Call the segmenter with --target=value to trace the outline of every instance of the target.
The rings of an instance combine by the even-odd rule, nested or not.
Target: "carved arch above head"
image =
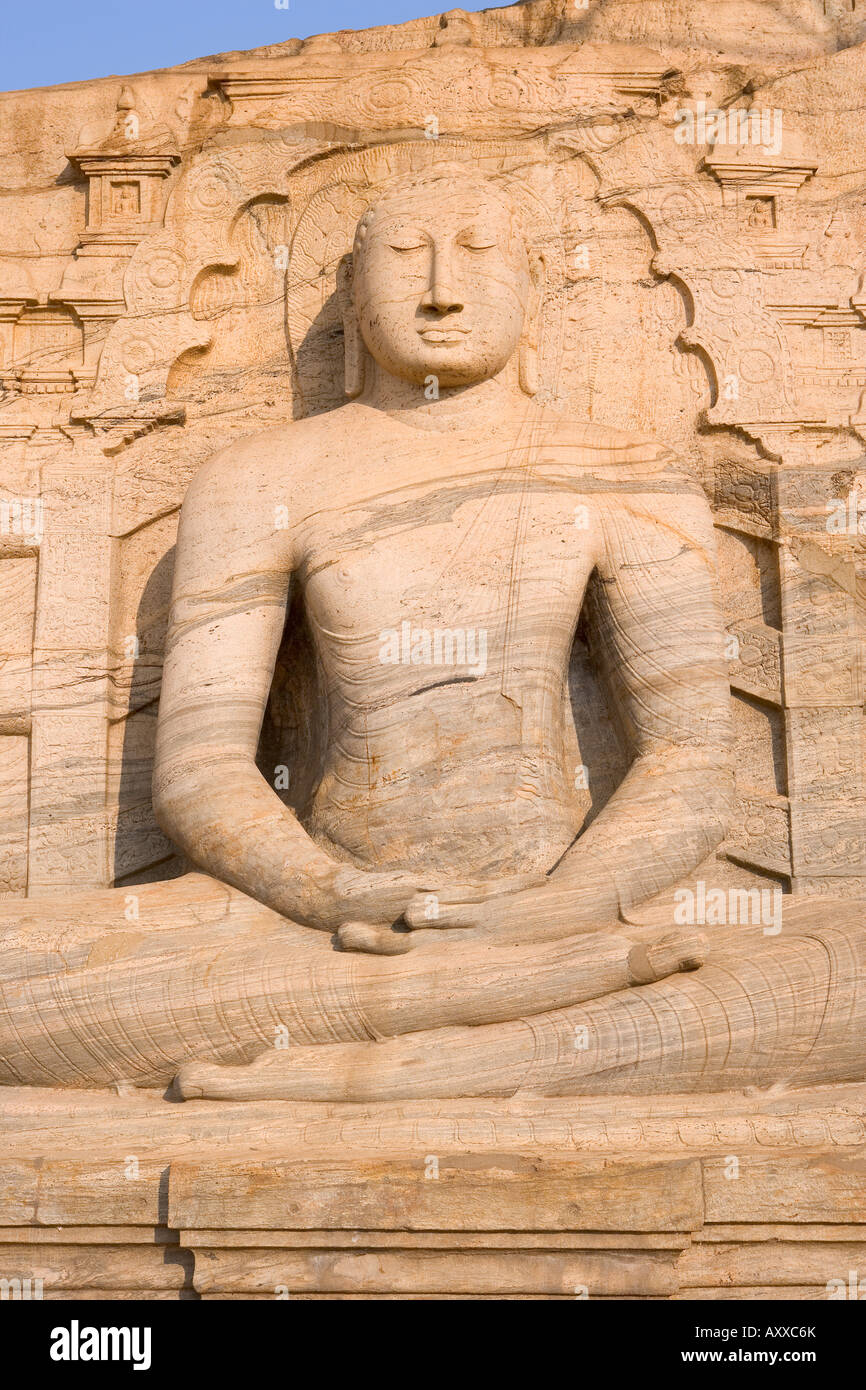
[[[597,196],[599,180],[584,152],[547,136],[533,139],[484,141],[453,139],[393,141],[315,158],[291,175],[291,197],[295,222],[289,257],[286,296],[287,334],[295,372],[296,413],[318,413],[343,402],[342,320],[335,288],[340,260],[351,251],[356,222],[391,180],[444,165],[464,165],[502,184],[519,207],[533,249],[541,251],[545,265],[545,287],[540,312],[540,395],[585,418],[614,423],[651,432],[667,417],[665,405],[647,407],[647,395],[664,398],[666,386],[680,391],[691,410],[690,430],[694,430],[694,386],[683,387],[672,345],[685,320],[680,321],[648,351],[664,387],[637,385],[610,364],[622,350],[621,313],[631,311],[639,335],[651,296],[646,288],[652,245],[624,213],[612,213]],[[626,276],[632,280],[623,293],[621,259],[622,238],[632,241]]]
[[[334,297],[336,266],[350,248],[356,222],[389,179],[439,161],[462,162],[505,184],[544,255],[547,282],[542,309],[541,374],[545,395],[568,396],[594,356],[583,341],[578,353],[568,343],[568,297],[576,288],[603,285],[603,251],[596,224],[603,212],[587,188],[587,166],[579,159],[552,156],[542,140],[480,141],[445,140],[397,141],[357,149],[323,150],[298,162],[296,151],[277,137],[254,140],[194,157],[173,188],[162,230],[142,240],[131,259],[124,280],[125,312],[108,333],[92,392],[77,399],[75,416],[106,432],[118,429],[126,441],[157,423],[183,419],[182,407],[168,396],[173,365],[186,354],[208,350],[215,329],[198,301],[209,271],[229,278],[239,265],[236,231],[247,209],[268,198],[286,201],[291,231],[286,249],[287,277],[286,310],[287,358],[293,356],[304,411],[338,403],[341,394],[304,380],[304,341],[313,331],[333,355],[339,352],[340,325]],[[573,246],[594,243],[588,266],[574,265]],[[593,327],[584,313],[580,327],[583,340]],[[332,364],[327,373],[335,379],[343,374]]]
[[[173,365],[186,355],[207,352],[217,327],[198,301],[208,271],[230,278],[240,263],[236,231],[247,209],[265,198],[285,201],[288,215],[285,315],[287,358],[294,368],[295,414],[318,411],[339,403],[342,398],[341,323],[335,292],[336,265],[351,248],[354,225],[389,179],[445,161],[464,163],[507,185],[543,249],[547,275],[540,344],[542,390],[595,418],[604,418],[606,368],[600,369],[607,339],[620,333],[610,303],[610,272],[620,253],[611,243],[611,211],[625,208],[641,222],[646,238],[646,270],[681,286],[691,316],[673,329],[663,374],[677,370],[675,343],[705,361],[717,395],[705,419],[759,439],[797,428],[805,410],[792,341],[800,327],[773,301],[779,265],[793,258],[798,301],[809,303],[808,254],[818,233],[807,205],[794,216],[788,206],[811,167],[799,156],[796,180],[787,167],[700,158],[700,150],[676,142],[670,125],[614,116],[544,136],[515,139],[395,139],[353,149],[324,147],[298,160],[297,149],[275,132],[195,155],[173,188],[162,230],[143,239],[130,260],[124,283],[125,312],[107,335],[92,392],[77,397],[75,417],[128,439],[160,422],[183,419],[183,405],[170,399]],[[786,202],[785,225],[755,229],[744,222],[744,208],[778,198]],[[645,401],[635,408],[635,426],[652,429],[656,422]],[[840,428],[858,413],[841,406],[827,428]],[[862,314],[849,304],[853,336],[858,339]],[[691,392],[692,429],[697,428],[699,403]],[[749,204],[749,178],[759,191]]]
[[[716,399],[701,419],[705,425],[728,428],[759,444],[770,458],[800,462],[803,432],[819,431],[826,439],[859,433],[866,380],[866,325],[858,299],[858,282],[866,270],[866,209],[854,195],[831,199],[832,218],[825,193],[809,192],[809,181],[819,170],[805,138],[783,111],[771,111],[785,137],[776,148],[742,142],[678,143],[669,121],[593,123],[573,134],[570,147],[583,154],[599,180],[598,199],[608,207],[626,207],[641,220],[653,245],[652,272],[681,286],[688,302],[690,321],[677,339],[680,346],[702,355],[712,370]],[[744,111],[726,110],[728,135],[737,115],[737,139],[755,129]]]

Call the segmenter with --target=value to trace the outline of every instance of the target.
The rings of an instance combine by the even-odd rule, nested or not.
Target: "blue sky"
[[[149,70],[228,50],[246,49],[291,38],[348,28],[357,29],[438,13],[455,6],[438,0],[361,0],[353,5],[346,0],[289,0],[289,9],[277,9],[273,0],[4,0],[0,22],[0,90],[11,90]],[[474,11],[485,7],[470,0],[463,0],[462,8]]]

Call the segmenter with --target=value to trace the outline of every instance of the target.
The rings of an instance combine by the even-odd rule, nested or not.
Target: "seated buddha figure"
[[[363,216],[341,275],[348,402],[339,409],[236,441],[199,470],[183,503],[157,737],[153,801],[160,825],[198,870],[181,879],[139,887],[136,920],[125,920],[123,889],[0,907],[0,1081],[43,1086],[172,1085],[175,1097],[348,1100],[706,1090],[853,1079],[863,1075],[862,912],[854,905],[791,904],[781,934],[746,928],[691,930],[628,925],[632,909],[691,875],[725,839],[733,792],[729,699],[710,510],[702,490],[663,446],[564,415],[536,401],[536,342],[545,268],[504,182],[444,163],[389,184]],[[293,589],[300,594],[315,650],[324,747],[311,804],[296,815],[256,766],[257,748]],[[585,829],[567,736],[569,660],[581,616],[630,761],[619,787]]]

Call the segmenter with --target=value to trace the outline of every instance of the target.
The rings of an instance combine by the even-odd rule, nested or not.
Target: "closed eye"
[[[389,243],[389,248],[400,253],[415,251],[423,249],[423,243]]]
[[[458,240],[458,244],[465,249],[472,251],[485,251],[494,249],[496,243],[487,241],[485,235],[471,232],[465,232]]]

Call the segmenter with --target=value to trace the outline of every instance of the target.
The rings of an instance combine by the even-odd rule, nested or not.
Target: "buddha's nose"
[[[433,254],[430,273],[430,281],[421,301],[421,307],[434,310],[439,313],[460,312],[464,306],[453,276],[450,258],[446,252],[435,250]]]

